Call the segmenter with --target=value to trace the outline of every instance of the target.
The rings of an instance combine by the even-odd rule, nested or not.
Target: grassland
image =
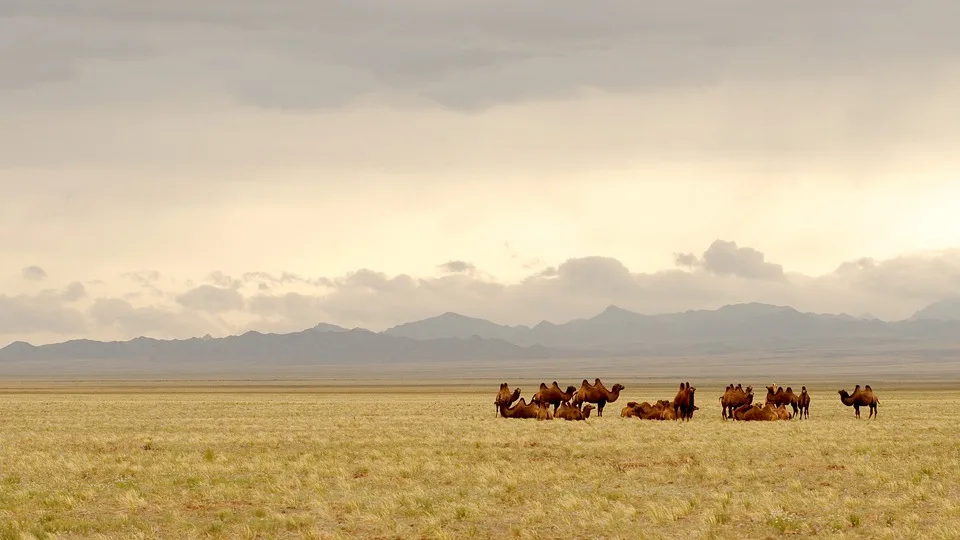
[[[739,423],[721,421],[716,401],[721,389],[697,383],[700,410],[692,423],[650,422],[619,418],[620,402],[609,406],[604,417],[582,422],[510,420],[495,417],[492,401],[496,388],[405,391],[371,387],[355,393],[339,387],[320,392],[267,390],[134,391],[121,386],[110,393],[85,393],[59,387],[47,392],[14,388],[0,398],[0,538],[253,538],[257,537],[370,538],[775,538],[786,536],[829,538],[958,538],[960,530],[960,388],[891,389],[874,385],[881,401],[879,420],[855,420],[852,409],[840,405],[834,385],[812,386],[811,421]],[[621,402],[673,397],[672,387],[628,385]]]

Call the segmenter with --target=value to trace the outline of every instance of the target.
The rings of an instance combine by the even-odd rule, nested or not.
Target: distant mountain
[[[470,317],[451,312],[422,320],[406,323],[387,329],[383,334],[420,340],[447,338],[469,338],[475,336],[487,339],[500,339],[510,341],[515,340],[531,330],[526,326],[504,326],[482,319]]]
[[[335,325],[327,323],[321,322],[312,328],[313,331],[318,332],[345,332],[349,331],[348,329]]]
[[[95,360],[122,360],[134,365],[139,364],[195,366],[202,364],[240,366],[275,366],[340,364],[485,361],[490,360],[516,360],[572,357],[582,353],[553,350],[540,346],[520,346],[503,340],[474,338],[467,339],[451,338],[419,340],[376,333],[362,329],[335,331],[310,329],[288,334],[265,334],[251,331],[241,335],[222,338],[194,338],[183,340],[161,340],[143,337],[127,341],[104,342],[88,340],[74,340],[55,344],[35,346],[22,342],[15,342],[0,350],[0,370],[4,362],[23,361],[37,362]]]
[[[826,314],[802,313],[791,307],[756,303],[745,303],[725,306],[715,310],[694,310],[678,313],[644,315],[611,305],[595,316],[559,324],[544,321],[531,328],[524,326],[503,326],[484,320],[451,313],[405,324],[389,329],[385,333],[423,339],[476,336],[501,339],[520,345],[540,345],[551,348],[583,348],[623,353],[643,353],[651,350],[684,349],[720,345],[727,347],[818,346],[843,344],[847,348],[863,341],[880,342],[926,339],[949,340],[960,339],[960,325],[945,324],[940,320],[887,322],[871,317],[856,317],[846,314]]]
[[[932,320],[949,321],[960,321],[960,297],[942,299],[916,312],[909,320],[916,321]]]
[[[346,366],[354,370],[369,366],[404,366],[415,371],[430,363],[441,372],[498,361],[521,367],[524,361],[585,361],[602,358],[608,363],[642,369],[644,359],[658,357],[696,364],[711,355],[743,358],[799,356],[805,358],[862,357],[866,351],[895,351],[939,359],[952,365],[960,355],[960,317],[955,317],[956,301],[944,301],[931,305],[905,321],[888,322],[866,316],[803,313],[791,307],[754,303],[728,305],[715,310],[692,310],[680,313],[644,315],[611,305],[592,317],[557,324],[545,321],[533,326],[507,326],[450,312],[396,326],[379,333],[359,328],[349,330],[326,322],[296,333],[266,334],[252,331],[236,336],[164,340],[142,337],[126,341],[103,342],[84,339],[40,346],[17,341],[0,350],[0,374],[56,374],[70,369],[72,373],[135,371],[173,373],[199,372],[239,373],[244,371],[281,372],[304,368]]]

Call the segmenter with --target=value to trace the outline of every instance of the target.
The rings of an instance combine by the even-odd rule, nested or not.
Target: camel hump
[[[595,378],[594,384],[596,385],[600,385],[601,383],[601,379],[599,378]]]
[[[786,390],[787,393],[788,391],[788,393],[793,391],[791,386],[790,388],[789,385]]]
[[[866,390],[871,391],[872,391],[872,389],[870,385],[866,385],[865,388]]]
[[[542,381],[539,387],[542,391],[543,390],[547,389],[547,385],[544,383]]]

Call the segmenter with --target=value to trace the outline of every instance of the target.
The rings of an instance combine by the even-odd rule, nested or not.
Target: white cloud
[[[757,250],[718,239],[700,255],[679,260],[678,268],[649,273],[633,273],[618,259],[597,256],[569,259],[558,265],[533,272],[520,282],[500,282],[478,272],[454,272],[435,277],[392,276],[370,270],[360,270],[340,277],[310,279],[292,275],[279,276],[253,271],[238,279],[217,271],[211,275],[228,287],[203,284],[139,298],[139,302],[109,296],[85,300],[83,287],[76,282],[61,290],[47,289],[33,296],[0,296],[0,339],[11,341],[42,335],[46,341],[83,336],[103,339],[129,338],[141,335],[182,338],[206,334],[221,335],[249,330],[287,332],[308,328],[322,321],[349,327],[360,326],[378,330],[400,323],[453,311],[506,324],[534,324],[544,319],[556,322],[593,315],[612,303],[644,314],[715,308],[730,303],[755,301],[790,305],[805,311],[858,314],[867,313],[889,319],[905,318],[923,306],[960,293],[960,249],[908,255],[885,260],[862,259],[841,263],[834,272],[817,277],[784,271]],[[707,263],[719,252],[725,255],[722,263]],[[456,269],[472,266],[465,261],[454,261]],[[271,283],[265,292],[259,284]]]

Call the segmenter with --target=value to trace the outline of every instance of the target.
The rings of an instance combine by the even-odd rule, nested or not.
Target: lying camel
[[[545,420],[553,420],[553,415],[550,410],[549,404],[540,402],[542,403],[534,403],[537,407],[537,415],[536,417],[538,421]]]
[[[499,390],[494,402],[498,413],[500,412],[500,405],[504,404],[508,407],[520,398],[521,389],[517,388],[511,393],[509,389],[508,384],[505,382],[500,385]]]
[[[663,411],[670,407],[670,402],[663,400],[659,400],[654,406],[646,402],[639,403],[633,402],[629,402],[623,409],[621,413],[621,417],[634,417],[645,420],[663,420],[662,415]]]
[[[541,408],[532,403],[528,404],[522,397],[517,404],[512,407],[508,407],[505,403],[500,403],[498,407],[499,413],[505,418],[514,418],[527,419],[538,418]]]
[[[689,382],[681,383],[678,393],[673,401],[673,407],[677,418],[681,420],[691,420],[695,409],[694,396],[696,389],[695,387],[691,387]]]
[[[805,386],[803,386],[797,400],[797,406],[799,410],[799,414],[798,418],[803,419],[805,418],[808,419],[809,411],[810,400],[810,396]]]
[[[595,408],[591,403],[584,406],[582,411],[576,407],[573,406],[568,403],[564,402],[560,406],[553,418],[573,421],[578,420],[584,420],[589,418],[591,411]]]
[[[838,391],[843,404],[847,406],[853,406],[855,411],[856,418],[860,419],[860,407],[865,406],[869,407],[870,411],[868,418],[876,418],[879,402],[870,385],[866,385],[865,389],[861,390],[860,385],[856,385],[855,389],[852,395],[848,395],[846,391],[842,389]]]
[[[782,404],[775,407],[775,410],[778,415],[780,420],[790,420],[793,416],[791,412],[786,409],[785,405]]]
[[[773,404],[774,406],[785,405],[791,405],[794,416],[797,412],[797,402],[798,398],[790,386],[785,390],[775,385],[772,385],[767,387],[766,403]]]
[[[585,378],[582,382],[581,386],[576,392],[573,398],[573,405],[579,408],[585,403],[596,403],[598,415],[602,417],[602,412],[606,404],[615,402],[619,397],[621,391],[625,389],[624,385],[616,383],[610,391],[606,389],[599,378],[596,378],[592,386]]]
[[[557,410],[561,403],[570,401],[577,389],[572,386],[568,386],[566,391],[561,390],[557,382],[554,381],[551,387],[547,387],[545,383],[541,383],[538,391],[533,398],[533,402],[538,403],[544,403],[553,405],[553,413],[556,414]]]
[[[754,397],[752,386],[748,386],[745,391],[740,384],[735,385],[728,385],[724,393],[720,398],[723,419],[732,419],[734,410],[743,405],[748,405],[752,404]]]
[[[746,421],[775,421],[780,420],[780,416],[773,405],[769,403],[761,407],[759,404],[746,405],[735,410],[734,415],[735,419]]]

